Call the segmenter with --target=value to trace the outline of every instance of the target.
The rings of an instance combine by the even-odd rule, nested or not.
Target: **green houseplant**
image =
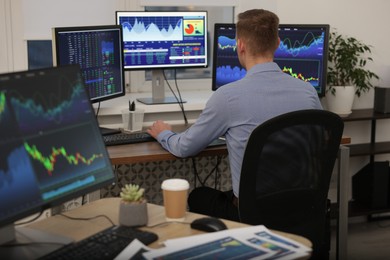
[[[367,45],[353,37],[349,37],[338,33],[337,31],[330,32],[328,58],[328,67],[327,82],[330,90],[334,95],[337,91],[332,86],[343,86],[354,85],[356,88],[355,93],[359,98],[362,93],[367,92],[373,87],[371,80],[372,78],[379,79],[379,77],[373,72],[365,68],[368,61],[374,61],[370,56],[372,46]]]
[[[139,187],[139,185],[131,184],[126,184],[121,190],[120,195],[121,199],[119,213],[119,224],[127,226],[139,226],[146,225],[148,220],[147,207],[147,202],[144,196],[144,189]]]
[[[334,112],[338,112],[347,114],[350,113],[355,94],[358,98],[364,93],[369,91],[373,86],[371,79],[380,79],[375,73],[366,68],[367,63],[373,61],[370,55],[372,46],[366,44],[356,38],[343,35],[337,32],[337,30],[333,30],[330,34],[328,56],[327,93],[332,95],[327,95],[327,99],[332,99],[339,98],[335,96],[341,96],[341,101],[343,105],[348,105],[348,108],[343,108],[337,107]],[[347,101],[347,94],[343,93],[348,90],[350,94],[349,101]]]

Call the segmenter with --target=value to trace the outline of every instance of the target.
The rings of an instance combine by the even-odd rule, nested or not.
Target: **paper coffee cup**
[[[166,219],[169,221],[184,221],[187,208],[187,197],[189,188],[189,184],[187,180],[183,179],[168,179],[164,180],[161,186],[163,192],[163,196],[165,211]]]

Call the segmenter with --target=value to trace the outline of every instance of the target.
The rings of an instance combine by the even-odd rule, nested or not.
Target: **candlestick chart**
[[[101,154],[92,154],[87,158],[79,152],[74,153],[76,154],[69,154],[66,149],[62,146],[57,148],[56,147],[52,147],[51,153],[46,156],[34,145],[30,146],[26,141],[24,147],[28,154],[35,160],[42,164],[45,169],[46,169],[49,176],[52,176],[57,160],[58,162],[58,157],[63,157],[69,165],[78,166],[79,164],[90,165],[97,159],[104,156]]]
[[[84,175],[84,173],[91,173],[105,166],[107,162],[101,148],[96,140],[98,133],[94,132],[92,124],[81,124],[64,130],[51,132],[42,137],[36,136],[24,142],[23,145],[37,173],[37,178],[43,187],[49,187],[52,183],[61,180],[65,183],[68,182],[79,181],[79,177]],[[80,145],[79,137],[83,139],[83,145]],[[78,176],[75,180],[75,176]]]

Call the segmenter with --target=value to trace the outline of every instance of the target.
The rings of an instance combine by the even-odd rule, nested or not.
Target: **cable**
[[[381,219],[383,220],[379,220],[379,222],[376,222],[377,227],[382,228],[388,228],[390,227],[390,223],[386,224],[383,224],[382,221],[389,221],[389,219],[385,220],[387,219]]]
[[[177,72],[175,68],[174,70],[174,80],[176,88],[177,91],[181,102],[180,105],[181,103],[181,107],[183,114],[183,116],[185,121],[185,125],[188,125],[188,121],[185,113],[183,102],[181,95],[180,89],[179,89],[177,81]]]
[[[204,184],[200,178],[199,174],[198,174],[195,162],[195,158],[194,157],[190,158],[192,159],[192,163],[194,172],[194,186],[196,189],[197,185],[197,181],[198,179],[200,183],[203,188]]]
[[[166,76],[165,71],[164,69],[163,71],[163,75],[166,82],[169,88],[177,101],[182,112],[185,123],[185,125],[188,125],[188,121],[185,112],[183,102],[180,91],[177,84],[176,79],[176,70],[174,70],[174,77],[176,85],[176,88],[178,92],[179,98],[178,98],[176,94],[173,90]]]
[[[220,156],[217,156],[217,161],[215,166],[214,167],[206,177],[204,180],[204,183],[206,183],[208,178],[215,172],[214,185],[215,185],[214,188],[217,189],[218,172],[218,168],[221,160]]]
[[[117,183],[119,186],[119,180],[117,171],[119,168],[119,167],[116,163],[114,166],[114,176],[115,180],[112,184],[112,186],[115,186]]]
[[[165,221],[163,222],[152,225],[148,225],[145,227],[150,228],[154,228],[158,226],[168,225],[173,223],[182,224],[192,224],[188,222],[176,221]]]
[[[215,173],[214,184],[214,188],[217,189],[217,186],[218,180],[220,176],[218,169],[222,158],[221,156],[217,156],[216,161],[217,159],[216,164],[210,172],[205,178],[203,181],[201,179],[197,170],[195,162],[195,158],[191,158],[194,172],[194,186],[196,189],[197,185],[197,181],[198,179],[200,183],[203,188],[205,186],[208,179],[213,173]]]
[[[214,178],[215,189],[217,189],[217,183],[219,183],[218,179],[219,180],[221,176],[221,175],[218,169],[220,164],[222,160],[222,156],[217,156],[217,160],[216,165],[214,169],[215,169],[215,180]]]
[[[95,116],[97,120],[98,116],[100,110],[100,106],[101,102],[98,102],[98,106],[96,111],[96,115]]]
[[[20,243],[8,244],[1,244],[0,247],[16,247],[20,246],[39,245],[49,244],[58,245],[64,245],[67,243],[51,242],[43,242],[39,241],[41,242]],[[108,216],[104,215],[98,215],[93,217],[85,218],[81,218],[71,217],[62,213],[58,214],[69,219],[74,220],[88,220],[95,219],[100,217],[104,217],[105,218],[113,225],[111,226],[115,226],[115,224]],[[19,223],[18,223],[14,225],[19,225],[28,223],[33,221],[40,217],[43,212],[42,210],[41,213],[36,217],[34,219],[27,222]]]
[[[93,217],[85,218],[78,218],[69,216],[62,213],[58,214],[69,219],[74,220],[84,220],[86,221],[94,219],[101,217],[105,218],[113,225],[111,226],[115,226],[115,224],[108,216],[104,215],[97,215]]]
[[[183,101],[181,97],[181,95],[178,87],[176,83],[176,86],[179,95],[179,99],[176,94],[172,88],[166,76],[165,71],[164,69],[163,72],[164,79],[166,82],[173,95],[177,101],[182,112],[185,123],[185,125],[188,125],[188,120],[186,116],[184,108]],[[176,70],[174,70],[175,72],[174,77],[176,82]]]
[[[84,203],[87,199],[87,194],[85,194],[82,196],[82,200],[81,205],[84,205]]]
[[[22,225],[30,223],[36,220],[42,215],[44,211],[42,209],[38,214],[37,216],[30,220],[23,222],[18,222],[14,224],[15,226],[20,225]]]
[[[184,104],[182,99],[180,90],[178,86],[177,79],[177,72],[175,68],[174,71],[174,80],[177,91],[181,102],[180,103],[181,105],[180,106],[182,110],[183,115],[185,123],[185,125],[188,125],[188,121],[184,108]]]

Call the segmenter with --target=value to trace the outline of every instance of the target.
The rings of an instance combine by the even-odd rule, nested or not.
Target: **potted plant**
[[[139,187],[139,185],[130,184],[126,184],[121,190],[120,195],[121,199],[119,213],[119,224],[126,226],[141,226],[146,225],[148,220],[147,207],[147,202],[144,196],[144,189]]]
[[[342,35],[335,30],[330,33],[329,44],[328,63],[327,86],[328,84],[327,94],[328,108],[333,112],[343,115],[347,115],[351,112],[354,96],[360,97],[362,93],[368,92],[373,86],[371,82],[372,79],[380,79],[374,72],[366,69],[367,62],[374,61],[370,56],[372,46],[367,45],[353,37]]]

